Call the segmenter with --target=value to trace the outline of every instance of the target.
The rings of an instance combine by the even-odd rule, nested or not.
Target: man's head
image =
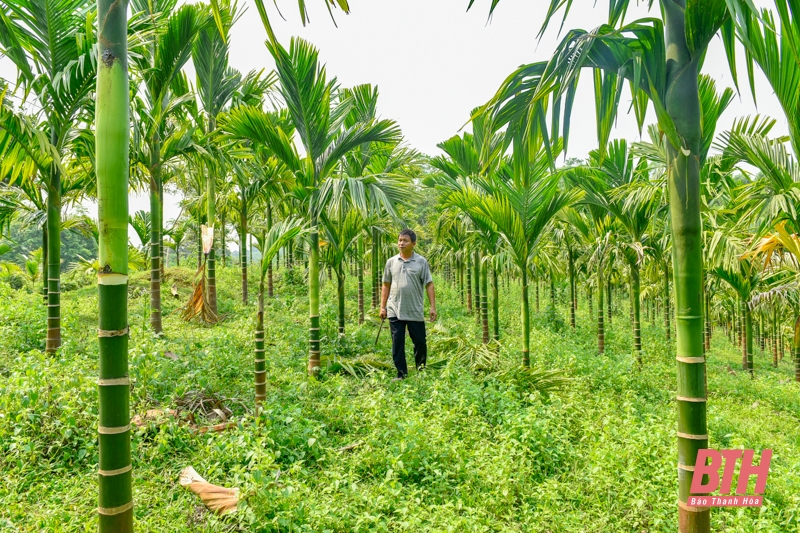
[[[399,233],[398,242],[398,248],[401,254],[405,256],[410,256],[413,252],[416,242],[416,235],[414,231],[410,229],[404,229]]]

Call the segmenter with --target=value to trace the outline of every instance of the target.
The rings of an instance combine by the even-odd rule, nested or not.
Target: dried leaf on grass
[[[204,505],[210,510],[220,515],[224,515],[236,511],[239,499],[239,488],[228,488],[212,484],[206,481],[203,477],[198,474],[192,466],[188,466],[181,471],[179,481],[182,486],[190,490],[199,496]]]

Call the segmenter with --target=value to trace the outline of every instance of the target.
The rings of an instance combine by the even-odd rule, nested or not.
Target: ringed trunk
[[[310,239],[308,268],[309,274],[309,315],[310,319],[309,336],[309,355],[308,370],[309,374],[314,375],[318,372],[321,365],[320,356],[320,330],[319,307],[319,234],[317,228],[317,221],[314,219]]]
[[[527,270],[524,265],[521,269],[522,301],[522,317],[523,343],[522,354],[524,367],[530,367],[530,357],[529,353],[530,339],[530,315],[528,293],[528,279]]]
[[[99,529],[101,533],[129,533],[133,531],[132,469],[131,465],[128,359],[128,325],[127,304],[128,282],[128,200],[129,86],[127,68],[127,0],[98,0],[99,52],[96,98],[96,168],[98,200],[99,257],[98,287],[99,315],[99,428],[99,499],[98,503]],[[50,238],[58,244],[60,239]]]
[[[161,222],[161,207],[163,200],[161,193],[161,181],[160,142],[156,139],[151,146],[150,185],[150,207],[151,223],[150,262],[150,305],[151,309],[150,320],[151,327],[154,333],[158,334],[162,333],[161,292],[161,257],[162,253]]]
[[[675,298],[677,369],[677,393],[678,497],[679,531],[683,533],[706,533],[710,531],[710,509],[706,507],[694,507],[687,504],[698,450],[709,447],[706,416],[706,368],[703,345],[703,266],[700,206],[700,161],[699,157],[701,136],[697,55],[694,60],[688,48],[684,16],[685,0],[664,0],[665,36],[668,53],[667,68],[666,110],[673,120],[684,145],[679,150],[667,142],[667,178],[673,246],[672,250]]]
[[[61,344],[60,311],[60,248],[61,244],[60,235],[61,222],[60,218],[61,206],[61,175],[56,165],[52,163],[47,198],[47,216],[46,221],[48,237],[47,252],[47,270],[42,276],[46,276],[48,285],[47,296],[47,322],[46,353],[54,354]],[[55,134],[53,134],[51,141],[56,144]]]
[[[488,344],[489,340],[489,330],[488,307],[488,270],[487,265],[479,265],[480,269],[481,303],[482,340],[483,344]]]

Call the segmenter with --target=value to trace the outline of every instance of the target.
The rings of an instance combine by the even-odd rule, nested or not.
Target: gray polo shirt
[[[390,293],[387,305],[387,317],[401,320],[424,322],[423,299],[426,285],[433,281],[427,260],[423,257],[414,252],[411,258],[404,260],[399,254],[388,259],[384,270],[383,283],[391,283]]]

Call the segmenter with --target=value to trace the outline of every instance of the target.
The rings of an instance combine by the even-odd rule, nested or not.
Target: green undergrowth
[[[335,285],[326,282],[321,303],[323,350],[331,365],[317,380],[306,377],[307,299],[301,271],[276,273],[276,298],[267,301],[267,398],[261,416],[253,417],[253,356],[254,302],[241,304],[238,269],[218,269],[221,324],[210,326],[182,322],[178,309],[191,292],[192,269],[169,269],[164,284],[164,338],[148,333],[147,278],[140,274],[131,278],[130,325],[131,412],[144,417],[147,410],[184,408],[176,418],[158,417],[133,431],[135,520],[138,532],[230,531],[295,532],[395,531],[624,532],[676,531],[675,361],[661,327],[645,321],[643,367],[632,357],[628,308],[619,309],[606,337],[607,355],[596,355],[596,333],[585,301],[581,301],[577,330],[571,332],[563,305],[556,313],[543,307],[533,317],[531,356],[536,369],[561,369],[568,381],[558,392],[542,394],[520,383],[474,367],[446,352],[444,339],[458,337],[478,342],[480,332],[474,316],[464,311],[454,290],[438,281],[439,326],[429,329],[430,362],[445,361],[397,383],[390,372],[375,367],[358,379],[336,369],[359,359],[390,363],[390,338],[386,325],[375,347],[379,320],[369,312],[364,325],[356,325],[355,279],[348,279],[347,333],[337,339]],[[96,292],[91,286],[63,293],[64,346],[54,358],[42,354],[45,312],[40,295],[0,285],[0,531],[96,531],[97,393]],[[788,357],[773,370],[769,354],[756,353],[756,379],[739,370],[740,352],[718,333],[708,356],[709,428],[712,447],[774,449],[764,507],[712,511],[715,531],[785,533],[800,529],[800,387],[791,381],[792,367]],[[190,464],[211,483],[242,489],[243,502],[234,516],[220,519],[204,511],[197,497],[178,486],[178,472]],[[520,358],[519,288],[502,286],[500,367],[512,368]],[[211,425],[227,418],[237,423],[227,431],[196,434],[190,424]],[[174,283],[180,297],[169,295]]]

